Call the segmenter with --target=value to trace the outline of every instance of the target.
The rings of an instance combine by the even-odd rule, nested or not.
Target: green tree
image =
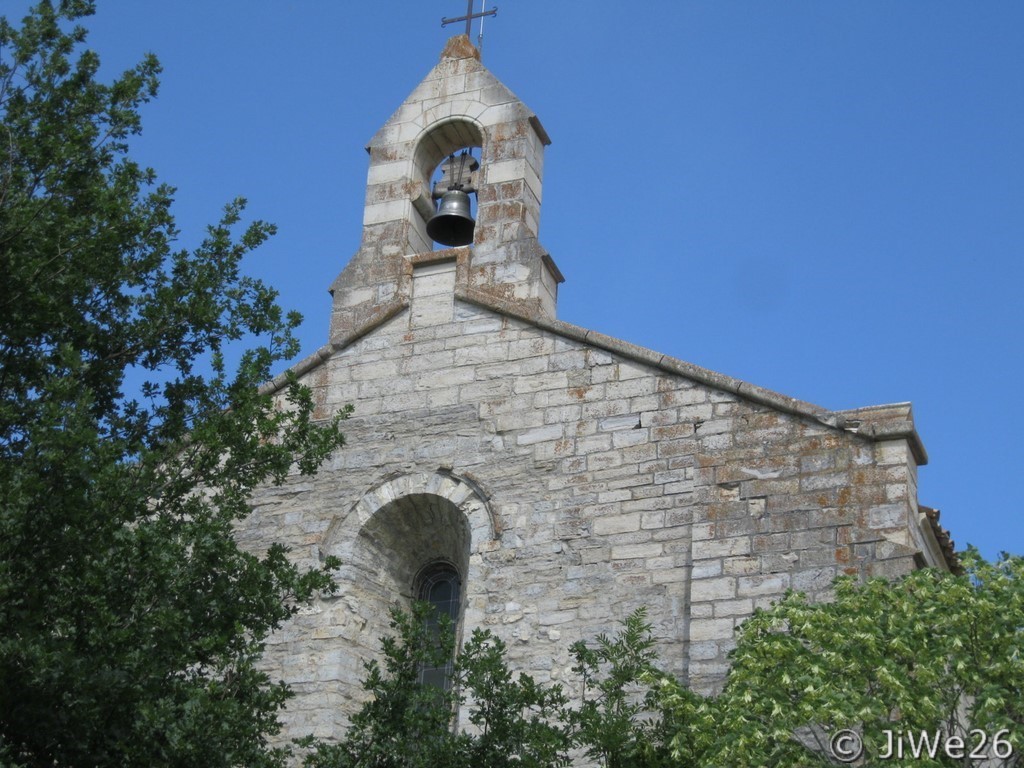
[[[418,670],[450,656],[455,646],[449,628],[439,646],[427,632],[423,614],[395,616],[396,638],[384,639],[385,672],[371,663],[365,688],[372,694],[341,745],[319,748],[309,768],[408,768],[437,765],[480,768],[563,766],[571,753],[609,768],[672,768],[676,766],[805,767],[843,764],[913,766],[1020,766],[1024,723],[1024,558],[1006,556],[992,564],[970,551],[962,555],[963,574],[922,569],[899,581],[839,579],[832,602],[811,604],[798,592],[757,613],[741,627],[724,690],[718,696],[702,696],[659,670],[652,627],[642,609],[625,618],[618,633],[571,646],[580,700],[569,702],[559,686],[539,687],[526,675],[511,676],[504,660],[505,647],[489,633],[477,631],[459,654],[452,691],[442,692],[418,685]],[[475,727],[459,734],[450,727],[456,706]]]
[[[458,655],[448,690],[419,682],[422,668],[441,666],[455,651],[454,632],[443,615],[439,637],[426,621],[433,606],[418,602],[410,613],[393,610],[391,626],[395,634],[382,638],[383,668],[375,661],[366,664],[367,674],[363,686],[371,697],[352,719],[351,727],[340,744],[317,744],[306,760],[308,768],[539,768],[551,768],[568,764],[569,734],[563,723],[566,700],[559,686],[539,686],[528,674],[513,675],[505,662],[506,646],[488,631],[476,629]],[[464,730],[455,730],[454,717],[461,710],[471,726]]]
[[[274,231],[261,221],[240,227],[243,201],[232,202],[196,249],[180,250],[171,209],[173,191],[127,157],[128,140],[140,130],[139,107],[156,94],[159,64],[150,56],[108,85],[97,81],[98,56],[84,46],[86,34],[76,21],[94,11],[91,1],[39,2],[18,27],[0,18],[0,529],[0,764],[39,766],[251,766],[280,764],[282,753],[267,747],[288,689],[272,681],[256,666],[266,638],[306,598],[331,586],[328,569],[302,572],[277,545],[258,555],[241,551],[232,537],[233,524],[249,513],[248,496],[260,483],[281,483],[295,467],[308,474],[343,441],[337,423],[315,424],[310,393],[292,380],[284,408],[258,387],[297,348],[293,332],[300,318],[281,312],[272,289],[240,273],[240,260]],[[235,367],[225,362],[229,344],[253,343]]]
[[[571,745],[571,731],[566,714],[568,701],[559,685],[546,686],[539,684],[527,673],[513,674],[505,661],[506,645],[488,631],[476,629],[462,650],[457,661],[455,678],[458,691],[462,694],[459,701],[468,711],[467,719],[475,729],[467,750],[466,768],[485,766],[492,768],[551,768],[568,764],[567,753]]]
[[[454,636],[448,616],[441,616],[440,632],[433,631],[426,620],[433,607],[421,602],[409,614],[396,610],[392,611],[391,627],[394,633],[382,638],[383,667],[375,661],[367,663],[363,687],[371,696],[360,711],[353,716],[349,731],[339,744],[317,744],[305,763],[311,768],[429,768],[440,765],[460,766],[458,757],[464,748],[465,737],[456,735],[451,728],[452,714],[457,698],[453,689],[445,690],[420,683],[420,671],[425,667],[444,666],[454,652]]]
[[[655,683],[662,710],[678,724],[671,742],[676,758],[700,765],[773,766],[835,765],[839,756],[860,764],[907,766],[1018,765],[1024,742],[1024,558],[1007,556],[990,564],[971,550],[962,556],[966,573],[956,575],[930,570],[918,571],[895,583],[879,578],[860,584],[848,577],[837,581],[834,602],[810,604],[802,594],[792,593],[771,608],[757,613],[741,627],[725,689],[719,697],[703,700],[665,677]],[[977,747],[993,758],[992,763],[969,757]],[[947,737],[963,738],[963,750],[957,741],[946,742]]]
[[[592,647],[578,641],[570,649],[576,663],[573,670],[582,679],[580,708],[567,710],[567,718],[573,726],[576,741],[590,757],[598,759],[605,768],[654,768],[667,762],[666,729],[670,722],[656,714],[657,700],[649,682],[661,676],[656,666],[655,640],[642,607],[625,619],[619,632],[613,638],[601,633]]]
[[[529,674],[512,674],[505,659],[507,647],[488,630],[475,629],[456,657],[450,688],[444,690],[419,682],[422,668],[439,666],[456,651],[451,624],[443,623],[439,638],[434,634],[427,619],[432,606],[416,603],[411,614],[397,610],[392,613],[392,634],[382,639],[383,665],[369,661],[363,685],[370,698],[352,719],[350,729],[339,744],[315,744],[306,761],[307,768],[472,768],[554,768],[567,765],[574,750],[607,765],[623,768],[658,768],[675,764],[669,749],[673,713],[654,711],[661,699],[655,689],[662,676],[655,667],[654,639],[642,609],[628,617],[615,637],[600,636],[593,649],[580,642],[571,647],[584,701],[571,703],[560,685],[539,685]],[[455,729],[455,713],[467,728]]]

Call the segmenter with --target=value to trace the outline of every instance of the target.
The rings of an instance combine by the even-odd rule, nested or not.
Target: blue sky
[[[931,462],[920,471],[920,502],[939,508],[959,547],[972,542],[991,558],[1001,549],[1024,554],[1018,483],[1024,420],[1020,403],[1024,214],[1024,4],[1017,0],[745,0],[672,0],[645,2],[500,0],[498,17],[485,22],[484,63],[538,115],[553,141],[546,154],[541,240],[567,278],[559,298],[559,317],[831,409],[910,400]],[[395,0],[385,3],[312,0],[183,0],[173,3],[101,0],[90,38],[111,75],[153,50],[165,66],[161,96],[144,110],[145,131],[133,153],[179,189],[177,211],[183,244],[194,244],[225,202],[244,194],[253,215],[277,223],[280,234],[252,257],[247,269],[280,289],[284,306],[302,311],[304,355],[326,342],[330,303],[327,287],[359,245],[367,157],[362,147],[433,65],[453,28],[441,29],[439,19],[464,14],[465,0]],[[0,12],[16,17],[25,6],[20,0],[0,5]]]

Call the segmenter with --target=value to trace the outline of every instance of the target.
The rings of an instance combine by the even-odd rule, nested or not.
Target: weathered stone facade
[[[372,140],[362,247],[335,283],[330,343],[295,369],[314,393],[324,418],[350,403],[356,408],[345,429],[349,442],[316,476],[265,489],[239,537],[255,549],[280,540],[308,565],[334,554],[342,559],[339,596],[319,601],[271,640],[267,663],[299,693],[286,712],[291,734],[337,735],[359,701],[363,661],[376,655],[391,605],[411,601],[421,569],[439,560],[453,565],[463,580],[461,631],[487,626],[508,641],[512,664],[542,680],[556,680],[566,673],[569,643],[608,631],[637,606],[648,606],[666,666],[701,690],[713,690],[723,679],[736,625],[791,587],[820,596],[838,573],[897,575],[924,564],[947,565],[949,546],[928,510],[917,505],[916,470],[926,459],[906,403],[834,413],[554,319],[559,273],[537,240],[544,146],[550,142],[536,117],[483,67],[465,37],[453,39],[438,65]],[[471,247],[434,251],[426,237],[430,173],[448,154],[467,145],[481,148],[476,239]]]

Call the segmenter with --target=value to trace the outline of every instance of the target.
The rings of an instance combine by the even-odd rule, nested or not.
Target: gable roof
[[[927,464],[927,454],[914,424],[911,404],[907,402],[841,410],[830,410],[620,339],[560,320],[533,313],[524,313],[518,305],[464,285],[456,284],[455,299],[480,307],[567,339],[617,354],[629,360],[645,364],[662,371],[681,376],[781,412],[803,417],[836,430],[856,434],[874,441],[898,439],[906,439],[918,466]],[[261,391],[272,394],[287,385],[289,375],[302,376],[313,370],[333,355],[343,350],[409,308],[412,304],[407,297],[398,297],[352,332],[325,345],[265,385]]]

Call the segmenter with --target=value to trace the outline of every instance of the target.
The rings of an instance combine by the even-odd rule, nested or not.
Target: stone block
[[[791,587],[795,590],[805,592],[816,592],[829,589],[836,577],[837,573],[835,568],[818,568],[806,571],[800,571],[796,572],[791,575]]]
[[[694,579],[691,588],[691,601],[696,602],[730,600],[736,597],[736,580],[731,577],[720,577],[718,578]]]
[[[759,596],[771,594],[782,595],[790,585],[790,574],[767,574],[742,577],[737,578],[737,595],[742,597]]]
[[[816,491],[826,489],[846,487],[850,485],[850,474],[847,472],[829,472],[807,475],[803,476],[800,481],[800,489],[806,491]]]
[[[579,550],[581,561],[583,565],[596,564],[603,564],[608,562],[610,558],[610,548],[605,546],[598,546],[596,547],[586,547]]]
[[[629,514],[607,515],[595,518],[593,521],[593,531],[595,535],[604,536],[623,533],[634,532],[640,530],[640,515],[636,513]]]
[[[718,619],[703,619],[691,621],[690,638],[691,642],[695,642],[715,640],[731,640],[734,634],[735,621],[731,618],[722,618]]]
[[[556,611],[548,613],[539,613],[537,621],[542,626],[563,625],[575,621],[577,617],[577,612],[571,609],[566,611]]]
[[[556,440],[562,437],[564,433],[564,427],[560,424],[551,424],[527,430],[516,436],[516,443],[519,445],[531,445],[541,442],[551,440]]]
[[[708,561],[703,561],[693,564],[691,571],[691,578],[695,580],[708,578],[721,575],[723,572],[723,564],[721,560],[710,560]]]
[[[750,599],[738,599],[734,600],[725,600],[714,602],[714,615],[716,618],[723,617],[737,617],[744,619],[750,616],[753,612],[753,601]]]
[[[694,545],[694,559],[702,559],[748,555],[751,551],[751,539],[748,535],[729,538],[702,541]]]
[[[740,557],[728,557],[723,560],[722,569],[723,572],[730,575],[752,575],[761,572],[763,567],[763,558],[748,556],[742,556]]]
[[[612,546],[611,551],[611,560],[625,560],[637,558],[650,558],[657,557],[663,554],[663,545],[659,543],[647,543],[643,544],[636,544]]]
[[[868,526],[873,529],[885,529],[901,527],[906,525],[907,515],[907,511],[905,506],[901,504],[890,504],[873,508],[869,511],[868,520]]]

